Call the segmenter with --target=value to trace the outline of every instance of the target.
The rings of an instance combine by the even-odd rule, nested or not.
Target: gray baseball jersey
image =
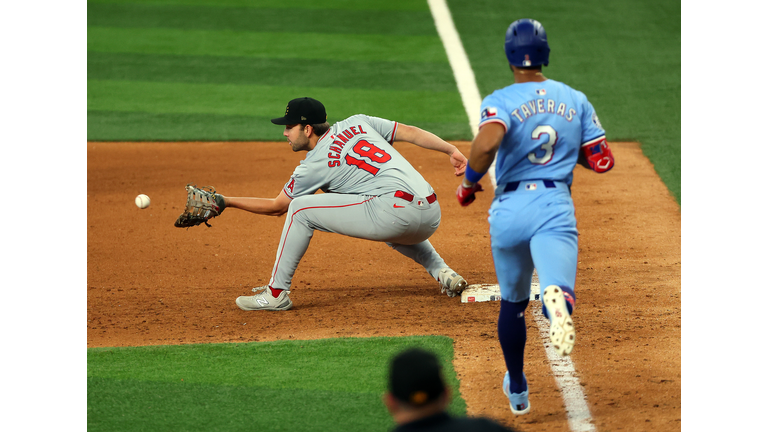
[[[291,198],[314,193],[318,190],[335,193],[352,194],[379,195],[399,190],[418,196],[426,197],[433,193],[432,188],[404,157],[392,145],[397,127],[397,122],[370,116],[358,114],[335,124],[320,138],[315,148],[307,154],[284,187],[285,193]]]
[[[432,187],[392,145],[397,129],[397,122],[360,114],[334,124],[319,140],[313,150],[309,151],[284,187],[284,193],[292,199],[288,210],[269,285],[274,288],[290,289],[293,275],[309,244],[315,230],[337,233],[352,237],[383,242],[421,265],[437,280],[439,271],[447,266],[428,240],[439,226],[441,211]],[[315,194],[319,189],[325,193]]]

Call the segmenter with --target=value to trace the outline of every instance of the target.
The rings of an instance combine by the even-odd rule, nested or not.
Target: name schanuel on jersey
[[[342,150],[348,141],[352,139],[355,135],[366,134],[368,133],[363,128],[361,124],[357,126],[352,126],[334,135],[329,136],[333,141],[329,148],[328,158],[331,159],[328,163],[329,168],[336,167],[341,165],[340,158]]]

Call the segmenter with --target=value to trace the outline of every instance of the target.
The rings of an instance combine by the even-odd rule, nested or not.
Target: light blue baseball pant
[[[545,181],[521,181],[514,191],[502,192],[506,185],[500,185],[498,193],[489,210],[489,218],[492,252],[502,299],[516,303],[529,299],[534,267],[537,271],[541,289],[553,285],[575,289],[578,253],[578,234],[573,203],[568,186],[561,182],[546,182],[552,187],[546,187]]]

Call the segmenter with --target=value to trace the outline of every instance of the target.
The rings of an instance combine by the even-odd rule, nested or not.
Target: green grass
[[[453,354],[452,341],[444,336],[356,339],[350,338],[304,341],[287,341],[239,344],[217,344],[128,348],[94,348],[88,350],[88,429],[103,431],[186,430],[226,431],[281,430],[322,431],[333,430],[356,431],[389,431],[394,425],[381,400],[386,388],[389,359],[406,347],[419,346],[432,350],[441,359],[446,380],[455,395],[448,410],[457,415],[466,415],[466,403],[460,398],[458,384],[452,364]]]
[[[271,1],[92,1],[88,3],[88,140],[281,140],[280,130],[267,121],[282,114],[288,100],[308,95],[325,103],[331,121],[359,113],[380,116],[425,128],[447,139],[471,139],[471,133],[448,61],[425,1],[364,1],[337,0],[319,3],[306,1],[290,3]]]
[[[513,82],[502,47],[506,30],[512,21],[521,18],[539,19],[546,29],[551,50],[549,66],[544,68],[545,76],[563,82],[585,93],[594,106],[611,141],[631,140],[640,142],[644,153],[649,158],[677,201],[681,203],[681,8],[680,1],[648,0],[625,2],[606,2],[599,0],[572,2],[563,0],[540,3],[503,2],[498,0],[478,0],[474,1],[448,0],[456,26],[469,57],[482,97]]]
[[[243,57],[304,60],[373,61],[381,59],[395,63],[400,62],[448,62],[438,36],[411,36],[371,34],[341,34],[284,32],[280,33],[221,30],[207,30],[149,29],[89,27],[88,52],[152,54],[169,55]],[[290,50],[288,46],[301,46],[303,50]],[[215,63],[215,57],[206,59]],[[394,45],[400,48],[394,52]]]
[[[418,119],[426,121],[461,120],[461,113],[453,113],[444,107],[461,102],[456,93],[448,92],[394,91],[357,89],[339,93],[332,89],[317,87],[285,87],[254,85],[167,83],[126,81],[107,81],[89,80],[89,93],[88,106],[89,110],[133,111],[163,113],[208,113],[222,115],[243,115],[280,117],[282,112],[275,114],[273,106],[285,104],[283,94],[300,95],[307,92],[322,100],[328,112],[337,119],[343,119],[358,112],[347,107],[346,97],[350,96],[362,102],[355,104],[369,114],[391,118],[396,117],[405,122],[412,122]],[[387,101],[388,96],[397,100],[411,98],[414,102],[405,107]]]
[[[335,75],[333,83],[321,83],[326,87],[343,84],[340,89],[349,88],[399,91],[403,90],[429,92],[455,92],[456,84],[452,74],[441,63],[410,62],[400,61],[394,69],[391,62],[374,60],[368,61],[353,61],[324,59],[311,62],[297,62],[291,58],[217,57],[215,61],[203,56],[89,52],[88,58],[88,79],[101,80],[206,84],[253,84],[271,86],[319,86],[314,76]],[[373,82],[367,78],[375,74],[379,75]],[[388,70],[386,74],[379,74],[383,70]]]
[[[88,2],[88,140],[266,140],[281,139],[267,119],[280,115],[289,99],[308,95],[327,102],[330,120],[362,112],[424,127],[447,139],[471,139],[471,134],[447,59],[436,32],[426,0],[343,0],[286,2],[275,0],[92,0]],[[532,16],[546,25],[552,50],[550,67],[545,68],[546,75],[584,92],[596,108],[611,140],[637,140],[674,197],[681,203],[681,2],[652,0],[608,3],[596,0],[523,3],[498,0],[448,1],[483,96],[513,82],[502,50],[504,32],[513,19]]]
[[[323,33],[328,34],[342,33],[349,34],[435,35],[434,27],[431,23],[431,15],[428,9],[423,11],[401,10],[385,10],[323,9],[311,8],[297,15],[295,11],[305,9],[298,6],[285,9],[258,6],[251,7],[175,4],[171,5],[126,3],[100,4],[88,2],[88,26],[101,26],[135,28],[170,28],[190,30],[215,30],[238,31]],[[304,47],[298,44],[294,49]],[[312,42],[306,38],[304,42]]]
[[[128,2],[124,0],[89,0],[88,5],[104,5],[126,3],[141,5],[153,5],[157,6],[168,5],[203,6],[231,8],[235,7],[265,9],[284,9],[333,10],[376,11],[391,11],[430,12],[426,1],[398,0],[325,0],[321,2],[316,0],[293,0],[289,2],[282,0],[132,0]]]
[[[347,89],[343,91],[321,87],[290,87],[255,85],[170,83],[105,80],[88,80],[89,127],[101,128],[100,139],[154,139],[182,139],[187,140],[210,139],[248,139],[259,133],[278,140],[283,129],[272,124],[268,119],[281,116],[288,99],[310,95],[324,102],[331,123],[361,112],[375,116],[393,119],[432,130],[441,127],[446,138],[463,132],[465,114],[450,108],[462,103],[456,92],[394,91],[367,89]],[[234,129],[229,132],[222,130],[220,124],[212,128],[207,123],[221,121],[223,116]],[[153,115],[169,121],[152,123]],[[113,126],[118,126],[127,136],[116,133]],[[138,122],[144,127],[137,127],[133,133],[130,128]],[[407,106],[402,106],[401,100],[412,100]],[[197,127],[187,121],[198,120]],[[193,127],[185,131],[185,123]],[[222,131],[227,136],[219,136]]]

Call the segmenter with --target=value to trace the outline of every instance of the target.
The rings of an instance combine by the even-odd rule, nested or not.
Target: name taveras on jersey
[[[331,135],[330,137],[333,141],[330,147],[331,152],[328,153],[328,158],[335,159],[328,162],[328,167],[335,167],[340,166],[340,158],[341,152],[345,144],[356,135],[363,134],[367,134],[367,132],[363,130],[362,125],[352,126],[342,131],[335,135]]]
[[[528,118],[538,114],[555,114],[560,116],[570,122],[572,121],[577,112],[574,108],[568,108],[566,104],[562,102],[558,104],[554,99],[534,99],[522,104],[518,109],[513,110],[510,114],[516,118],[521,124]],[[483,119],[490,118],[497,115],[497,109],[489,107],[483,111],[482,115]]]

